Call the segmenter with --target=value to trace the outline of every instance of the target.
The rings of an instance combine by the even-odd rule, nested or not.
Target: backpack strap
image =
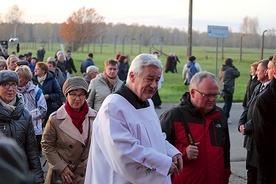
[[[36,104],[35,105],[37,109],[38,103],[38,102],[42,93],[42,90],[38,87],[37,86],[38,89],[36,93],[35,100]]]
[[[181,107],[177,107],[177,110],[178,108],[180,118],[185,130],[187,136],[189,141],[190,145],[195,145],[194,140],[190,131],[190,129],[187,123],[187,122],[184,117],[183,113],[180,108]]]

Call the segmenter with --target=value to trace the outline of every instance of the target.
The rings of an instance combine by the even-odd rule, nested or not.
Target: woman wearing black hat
[[[32,121],[32,117],[29,113],[27,109],[24,108],[24,103],[21,95],[17,95],[19,79],[17,73],[13,71],[9,70],[0,71],[0,129],[6,136],[14,139],[22,150],[24,151],[28,161],[29,169],[36,177],[36,183],[44,183],[44,178],[43,173],[38,155],[34,129]]]
[[[83,78],[75,76],[67,79],[64,84],[62,90],[66,100],[65,104],[61,106],[58,110],[50,115],[43,134],[41,143],[42,145],[42,149],[50,166],[46,178],[46,184],[55,183],[84,183],[84,179],[86,170],[86,165],[89,151],[92,129],[92,123],[96,115],[96,111],[90,108],[87,103],[86,100],[88,84]]]

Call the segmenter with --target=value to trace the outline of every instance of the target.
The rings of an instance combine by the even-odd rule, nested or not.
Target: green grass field
[[[177,64],[178,73],[164,73],[164,81],[162,87],[159,91],[159,93],[163,102],[178,102],[182,94],[189,89],[183,85],[182,76],[182,69],[187,60],[186,58],[187,48],[186,46],[162,46],[162,51],[167,54],[173,53],[177,54],[181,63]],[[241,73],[240,77],[236,79],[234,98],[234,102],[241,102],[244,96],[246,85],[249,79],[251,62],[252,63],[260,60],[260,48],[252,49],[243,48],[242,61],[240,61],[240,52],[239,48],[224,48],[224,58],[231,57],[234,61],[234,65],[238,68]],[[222,49],[218,47],[218,53],[217,66],[216,63],[216,47],[193,47],[192,50],[193,55],[197,57],[197,62],[201,65],[202,69],[213,73],[217,75],[224,60],[222,57]],[[84,48],[84,52],[76,51],[78,52],[72,52],[72,57],[75,61],[75,65],[78,71],[80,70],[80,65],[82,60],[86,59],[89,52],[94,53],[94,61],[102,73],[104,61],[110,58],[115,58],[116,53],[114,53],[114,45],[103,44],[102,50],[98,44],[94,47],[90,45],[90,49],[88,52],[88,47]],[[131,51],[131,45],[125,45],[123,54],[130,55],[131,61],[139,52],[138,45],[133,45],[132,52]],[[53,57],[56,51],[61,48],[59,44],[56,44],[52,46],[45,45],[46,53],[44,60],[46,61],[49,56]],[[37,49],[32,48],[33,44],[21,44],[21,49],[19,54],[23,54],[31,51],[35,57]],[[264,58],[268,58],[270,55],[274,55],[276,51],[272,50],[264,49]],[[155,50],[148,47],[141,47],[141,53],[147,53],[152,52]],[[161,55],[160,59],[165,67],[166,56]],[[122,50],[122,46],[117,45],[117,52]],[[222,102],[222,97],[217,100]],[[156,46],[158,50],[161,47]],[[208,59],[205,58],[207,54]],[[11,52],[12,48],[8,51]]]

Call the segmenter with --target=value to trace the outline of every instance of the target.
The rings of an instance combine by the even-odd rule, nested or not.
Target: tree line
[[[187,46],[188,32],[186,31],[175,28],[166,28],[158,26],[147,26],[135,24],[129,25],[122,23],[115,24],[111,23],[105,23],[103,17],[97,13],[95,9],[91,8],[81,8],[71,14],[65,22],[61,24],[53,23],[41,23],[31,24],[20,21],[20,17],[22,13],[16,5],[15,5],[6,16],[6,21],[0,20],[0,40],[9,40],[10,38],[17,37],[20,42],[33,42],[41,44],[64,43],[69,49],[74,50],[81,48],[82,52],[85,44],[97,43],[100,44],[132,44],[145,46],[154,45],[164,45]],[[259,24],[257,18],[245,17],[241,24],[240,33],[232,32],[230,27],[227,39],[220,40],[220,45],[224,47],[239,47],[242,41],[243,48],[260,48],[262,40],[262,35],[258,34]],[[202,46],[206,47],[211,46],[216,46],[216,39],[208,37],[207,32],[201,32],[193,29],[192,42],[192,46]],[[267,31],[264,38],[265,42],[264,48],[271,49],[276,48],[276,41],[275,30],[274,28]]]

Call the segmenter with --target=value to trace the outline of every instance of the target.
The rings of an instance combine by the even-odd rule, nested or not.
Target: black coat
[[[259,153],[259,161],[260,169],[264,172],[268,172],[268,173],[272,172],[272,177],[274,174],[274,179],[276,173],[274,168],[276,164],[276,148],[275,144],[276,136],[276,118],[275,114],[276,110],[276,80],[273,78],[268,88],[261,94],[257,97],[253,110],[252,118],[253,120],[253,139],[255,140],[258,153]]]
[[[246,91],[242,105],[244,107],[246,107],[247,103],[248,103],[253,93],[255,87],[259,84],[260,84],[260,82],[257,78],[257,77],[256,75],[253,79],[252,76],[250,76],[250,78],[246,87]]]
[[[245,129],[244,146],[247,150],[247,157],[246,164],[249,165],[256,167],[258,167],[258,155],[255,142],[252,138],[253,125],[252,120],[252,113],[254,105],[258,96],[266,91],[268,87],[268,85],[267,85],[265,90],[260,93],[259,91],[260,91],[261,84],[258,84],[255,88],[250,100],[242,113],[238,124],[238,130],[240,131],[239,127],[242,125],[244,125]]]
[[[29,113],[24,107],[23,100],[21,96],[17,95],[16,100],[16,106],[15,110],[11,112],[0,103],[0,124],[1,130],[7,137],[11,137],[16,141],[19,146],[25,153],[28,161],[29,169],[36,177],[36,183],[44,183],[44,174],[42,170],[40,160],[38,154],[34,129],[32,121],[32,117]]]

